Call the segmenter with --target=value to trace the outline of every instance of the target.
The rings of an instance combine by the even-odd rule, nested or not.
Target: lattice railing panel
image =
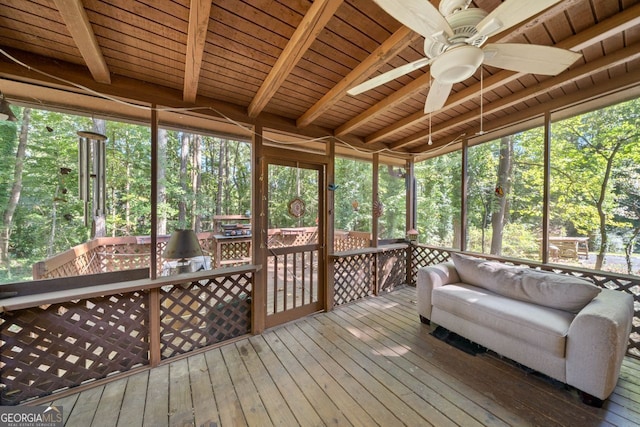
[[[71,261],[45,272],[37,279],[43,279],[65,277],[81,275],[97,274],[102,272],[99,260],[99,256],[95,248],[78,256]]]
[[[250,272],[236,275],[220,277],[172,286],[166,286],[161,289],[161,354],[164,359],[249,333],[251,329],[251,296],[253,276]]]
[[[137,366],[148,364],[148,294],[140,292],[127,293],[50,305],[3,313],[0,322],[0,365],[2,385],[0,405],[10,405],[72,387],[119,372],[127,371]]]
[[[36,264],[37,270],[34,274],[34,279],[55,278],[102,273],[149,267],[151,247],[148,236],[138,237],[129,236],[116,238],[99,238],[77,246],[63,253]],[[204,255],[212,255],[215,251],[215,244],[213,238],[213,233],[208,232],[197,235]],[[161,271],[164,260],[161,255],[166,247],[167,237],[163,240],[159,239],[156,246],[157,252],[157,271]],[[83,248],[96,245],[91,249],[87,250]],[[146,239],[146,243],[138,241],[140,239]],[[79,255],[74,254],[81,251]]]
[[[250,242],[236,242],[230,241],[224,243],[219,246],[221,246],[220,257],[221,257],[220,262],[231,260],[239,260],[246,259],[251,256],[251,246]],[[237,263],[242,263],[241,260]]]
[[[419,268],[444,262],[450,258],[449,251],[445,249],[421,246],[415,245],[411,245],[411,273],[412,281],[411,285],[415,286],[417,274]]]
[[[108,272],[126,270],[149,266],[150,258],[150,245],[146,244],[109,244],[98,247],[96,251],[102,272]]]
[[[632,356],[640,358],[640,277],[613,274],[605,272],[573,268],[569,266],[545,265],[524,260],[507,260],[487,255],[486,258],[501,262],[560,273],[588,279],[600,287],[617,290],[631,294],[634,298],[634,315],[627,353]],[[449,250],[434,247],[420,246],[412,246],[412,267],[414,282],[419,268],[425,266],[441,263],[449,259]]]
[[[339,252],[352,250],[357,249],[365,248],[370,246],[370,239],[367,237],[361,237],[352,235],[348,235],[340,238],[335,238],[334,243],[334,252]]]
[[[358,255],[336,258],[334,262],[334,305],[341,305],[373,294],[374,290],[374,260],[375,254],[358,254]]]
[[[409,248],[400,248],[398,249],[390,250],[386,250],[377,254],[378,260],[377,262],[378,266],[377,284],[379,292],[390,292],[399,286],[407,283],[407,256]]]

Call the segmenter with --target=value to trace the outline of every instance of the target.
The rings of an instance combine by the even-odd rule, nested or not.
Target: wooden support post
[[[334,307],[334,266],[333,259],[329,259],[329,254],[334,252],[335,200],[335,191],[329,191],[325,190],[327,194],[326,203],[325,227],[326,231],[326,239],[324,247],[324,257],[326,266],[325,295],[325,311],[331,311]],[[335,184],[335,140],[331,139],[327,144],[327,150],[328,162],[326,170],[326,182],[329,184]]]
[[[406,173],[405,177],[406,183],[406,231],[417,228],[416,218],[417,214],[416,188],[415,175],[415,164],[413,159],[411,159],[406,162]],[[406,284],[413,284],[413,244],[409,243],[406,253]]]
[[[149,292],[148,300],[149,304],[149,357],[150,367],[157,367],[161,361],[161,347],[160,340],[161,330],[160,295],[160,288],[152,288]]]
[[[253,263],[262,267],[255,272],[252,293],[251,321],[252,333],[258,334],[264,331],[266,322],[267,276],[267,238],[267,206],[266,202],[267,192],[267,172],[263,152],[263,128],[259,123],[254,126],[252,157],[252,234],[253,238],[252,251],[252,257]]]
[[[378,200],[379,182],[379,153],[374,153],[372,161],[372,207],[376,207],[375,206]],[[372,209],[372,228],[371,247],[378,247],[378,217],[376,216],[375,209]]]
[[[379,200],[379,153],[374,153],[372,161],[372,168],[373,172],[372,177],[372,207],[374,207]],[[372,209],[372,234],[371,247],[378,248],[378,222],[379,218],[376,214],[375,209]],[[372,268],[373,280],[373,291],[374,295],[378,295],[378,256],[377,253],[373,255],[373,264]]]
[[[467,244],[467,213],[468,169],[468,140],[464,139],[462,143],[462,156],[461,160],[462,164],[461,171],[462,169],[461,178],[461,200],[460,223],[460,250],[465,252]]]
[[[149,276],[152,280],[157,278],[157,200],[158,192],[157,188],[158,180],[158,120],[157,111],[154,104],[151,111],[151,211],[150,256]],[[160,296],[160,292],[159,288],[154,288],[149,291],[148,301],[149,305],[149,360],[152,367],[158,366],[161,360],[161,350],[160,337],[161,331]]]
[[[550,160],[551,138],[551,120],[549,110],[545,114],[545,122],[543,160],[543,204],[542,227],[542,239],[541,243],[542,247],[541,259],[543,264],[547,264],[549,261],[549,223],[550,213],[549,209],[550,205],[550,175],[551,165]]]
[[[151,232],[150,239],[151,243],[150,254],[150,279],[157,279],[157,261],[158,257],[157,250],[157,234],[158,218],[157,214],[158,194],[158,167],[159,163],[158,154],[158,118],[157,111],[154,104],[151,111],[151,192],[150,196],[151,208]]]

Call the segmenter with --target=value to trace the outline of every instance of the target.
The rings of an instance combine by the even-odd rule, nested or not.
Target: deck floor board
[[[575,390],[526,370],[490,352],[473,356],[453,348],[430,335],[430,327],[419,323],[415,308],[415,288],[405,287],[388,294],[369,298],[303,319],[178,360],[54,400],[53,404],[63,406],[65,426],[212,426],[323,426],[423,425],[448,426],[621,426],[640,425],[640,360],[625,358],[617,388],[601,409],[593,408],[581,403]]]

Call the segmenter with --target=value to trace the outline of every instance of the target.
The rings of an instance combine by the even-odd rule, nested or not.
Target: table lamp
[[[163,257],[167,259],[178,259],[178,274],[189,272],[189,265],[186,258],[192,258],[198,256],[202,256],[202,250],[195,232],[190,229],[176,229],[172,234],[163,253]]]

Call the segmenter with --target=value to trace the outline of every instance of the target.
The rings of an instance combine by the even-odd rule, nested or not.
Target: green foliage
[[[15,122],[5,121],[0,121],[0,163],[3,167],[0,170],[0,206],[6,206],[10,193],[13,177],[16,152],[18,141],[18,130]]]
[[[640,233],[640,101],[636,99],[554,123],[552,127],[550,201],[550,235],[589,236],[592,249],[625,251],[638,250],[637,238]],[[513,143],[513,166],[508,190],[504,196],[508,207],[507,220],[503,228],[502,255],[540,260],[540,243],[542,235],[543,177],[543,128],[536,128],[511,136]],[[446,182],[453,182],[455,187],[460,188],[459,154],[453,153],[420,163],[415,167],[418,180],[418,226],[424,229],[427,243],[451,246],[451,224],[456,222],[446,212],[459,212],[459,195],[446,190]],[[491,141],[468,149],[467,216],[468,250],[488,252],[493,231],[491,221],[500,200],[495,194],[498,167],[500,163],[500,141]],[[620,267],[606,266],[609,270]]]
[[[0,281],[16,280],[30,272],[32,264],[84,242],[90,238],[90,227],[84,226],[83,203],[78,197],[77,134],[79,130],[93,130],[93,122],[91,118],[48,111],[31,109],[21,195],[15,214],[9,245],[12,273],[0,270]],[[162,183],[167,188],[167,200],[159,206],[159,215],[168,219],[168,231],[178,227],[177,213],[179,204],[185,201],[188,221],[184,226],[190,227],[194,215],[201,217],[204,229],[210,229],[215,214],[244,214],[251,209],[251,153],[250,144],[208,136],[190,135],[188,174],[186,189],[181,186],[179,173],[181,142],[179,132],[168,132],[168,144],[164,161],[167,173]],[[151,162],[150,127],[107,120],[105,134],[108,138],[106,146],[106,210],[107,236],[146,235],[150,233]],[[16,151],[21,123],[0,122],[0,211],[5,211],[13,179]],[[201,145],[202,160],[198,171],[192,157],[195,141]],[[201,184],[196,194],[192,185],[192,176],[197,172],[201,177]],[[61,167],[70,170],[65,174],[61,173]]]
[[[437,245],[447,247],[459,247],[460,220],[461,152],[457,151],[424,161],[415,165],[417,209],[417,230],[419,234],[419,241],[432,245]]]
[[[339,187],[334,191],[335,228],[341,230],[362,231],[371,232],[372,202],[372,163],[344,158],[335,158],[335,183]]]
[[[379,199],[383,205],[383,212],[378,221],[378,234],[380,239],[404,239],[406,234],[406,182],[404,170],[385,165],[379,165],[378,176]]]
[[[317,225],[317,221],[319,217],[318,206],[319,190],[319,171],[312,169],[307,169],[303,167],[278,165],[270,164],[269,169],[268,210],[269,228],[313,227]],[[297,197],[305,203],[305,214],[298,218],[289,214],[289,205]]]

